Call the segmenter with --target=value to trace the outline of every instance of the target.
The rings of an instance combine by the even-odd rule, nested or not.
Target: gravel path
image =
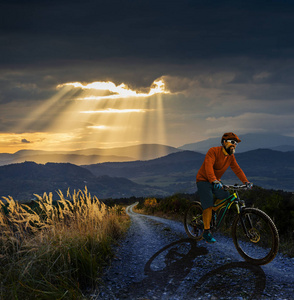
[[[283,256],[279,255],[269,264],[261,267],[251,265],[243,261],[237,252],[231,239],[216,234],[217,243],[210,245],[203,241],[197,242],[188,239],[182,223],[151,216],[137,214],[132,211],[133,204],[126,209],[131,219],[131,225],[127,235],[118,248],[116,257],[103,278],[103,283],[92,299],[99,300],[132,299],[130,300],[157,299],[170,300],[187,299],[294,299],[294,260]]]

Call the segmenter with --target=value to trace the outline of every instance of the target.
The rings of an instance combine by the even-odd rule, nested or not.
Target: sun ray
[[[31,143],[25,143],[27,149],[35,147],[49,149],[53,150],[55,146],[58,150],[67,148],[73,150],[78,149],[120,146],[147,143],[163,143],[165,140],[165,132],[163,114],[163,95],[168,95],[170,92],[166,90],[163,80],[155,80],[146,94],[129,88],[123,83],[118,86],[111,82],[96,82],[84,84],[78,82],[74,83],[67,83],[58,85],[58,91],[54,96],[45,101],[28,115],[18,127],[25,134],[19,135],[19,141],[23,140],[24,142],[31,140]],[[33,132],[37,129],[41,130],[39,135],[29,135],[29,132]]]
[[[67,96],[71,95],[75,93],[70,87],[65,87],[57,92],[56,94],[44,102],[30,113],[30,114],[26,115],[24,119],[13,129],[14,132],[18,132],[23,131],[30,130],[30,126],[35,123],[40,121],[44,115],[45,115],[57,105],[60,101],[62,99],[67,95]]]
[[[105,114],[103,113],[110,114],[133,113],[144,113],[147,111],[143,109],[120,109],[108,108],[106,109],[101,110],[85,111],[80,111],[80,113],[89,114]]]

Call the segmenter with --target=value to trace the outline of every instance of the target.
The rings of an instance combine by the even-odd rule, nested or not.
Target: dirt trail
[[[133,204],[127,208],[127,212],[130,216],[132,222],[126,238],[122,241],[117,251],[117,256],[103,278],[103,283],[100,289],[93,295],[93,299],[99,300],[116,299],[169,299],[173,300],[182,299],[294,299],[294,260],[278,255],[272,263],[261,267],[251,265],[243,261],[234,247],[232,240],[216,234],[217,243],[212,245],[207,244],[203,241],[197,242],[188,239],[182,223],[151,216],[137,214],[132,211]]]

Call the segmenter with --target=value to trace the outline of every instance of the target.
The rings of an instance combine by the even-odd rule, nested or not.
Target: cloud
[[[205,120],[208,122],[209,127],[214,128],[207,131],[208,134],[213,134],[225,132],[232,131],[243,133],[268,132],[277,133],[287,135],[294,135],[294,130],[293,125],[294,113],[290,114],[283,115],[279,115],[264,113],[246,113],[233,117],[219,117],[221,118],[210,117]]]
[[[94,0],[76,1],[15,1],[3,2],[0,12],[1,23],[0,64],[0,116],[2,133],[25,133],[16,137],[18,144],[22,138],[38,146],[34,133],[39,132],[42,136],[60,134],[81,130],[81,140],[86,140],[88,131],[107,132],[113,116],[118,121],[130,116],[126,114],[115,114],[115,109],[142,109],[139,105],[125,100],[130,96],[143,98],[145,114],[138,114],[141,118],[149,116],[150,103],[156,99],[152,85],[156,78],[164,81],[166,93],[156,93],[162,100],[162,116],[170,143],[178,145],[217,135],[219,130],[233,126],[245,133],[258,130],[265,131],[293,132],[290,113],[293,109],[294,92],[293,88],[294,72],[294,4],[290,1],[238,1],[234,0],[218,1],[183,0],[180,4],[176,1],[168,2],[151,0],[133,1],[98,1]],[[108,114],[82,114],[74,115],[73,111],[108,111]],[[113,83],[103,89],[94,89],[90,84],[99,83]],[[105,134],[98,142],[111,142]],[[76,101],[77,98],[91,99],[95,101]],[[150,131],[148,137],[150,141],[155,131]],[[71,92],[61,94],[67,87]],[[90,102],[89,107],[82,107],[86,102]],[[62,89],[56,90],[57,85],[63,85]],[[72,135],[66,139],[69,145]],[[73,83],[79,83],[75,88]],[[149,97],[145,103],[145,96]]]
[[[128,88],[128,86],[123,83],[118,86],[114,83],[109,81],[107,82],[94,82],[86,84],[83,84],[79,82],[65,83],[58,85],[57,88],[60,88],[69,86],[74,88],[78,88],[83,90],[100,91],[105,91],[108,93],[105,95],[91,95],[85,96],[80,98],[80,100],[93,100],[110,99],[133,98],[140,98],[144,97],[144,98],[152,96],[158,94],[169,94],[170,92],[165,88],[165,84],[163,79],[158,79],[153,82],[150,88],[148,93],[144,93]]]
[[[293,27],[293,3],[286,1],[277,3],[265,1],[222,1],[181,1],[180,6],[177,1],[168,3],[154,0],[120,2],[112,0],[101,2],[90,0],[83,2],[74,2],[65,0],[59,3],[55,1],[35,3],[35,1],[12,3],[8,1],[4,4],[0,14],[2,22],[1,31],[3,38],[2,44],[7,46],[2,48],[0,59],[0,63],[4,65],[25,64],[53,64],[58,65],[66,63],[71,65],[79,61],[102,61],[106,59],[125,59],[129,61],[135,59],[150,60],[163,63],[191,63],[197,60],[225,57],[243,57],[270,58],[274,56],[289,57],[293,56],[293,32],[289,29]]]
[[[32,143],[26,139],[22,139],[21,142],[22,143],[23,143],[27,144]]]

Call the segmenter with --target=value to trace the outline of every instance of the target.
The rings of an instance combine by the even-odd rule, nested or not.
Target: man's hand
[[[217,181],[213,181],[213,185],[214,189],[222,189],[223,188],[223,184],[219,181],[215,180]]]
[[[247,182],[245,184],[248,189],[252,189],[253,187],[253,183]]]

